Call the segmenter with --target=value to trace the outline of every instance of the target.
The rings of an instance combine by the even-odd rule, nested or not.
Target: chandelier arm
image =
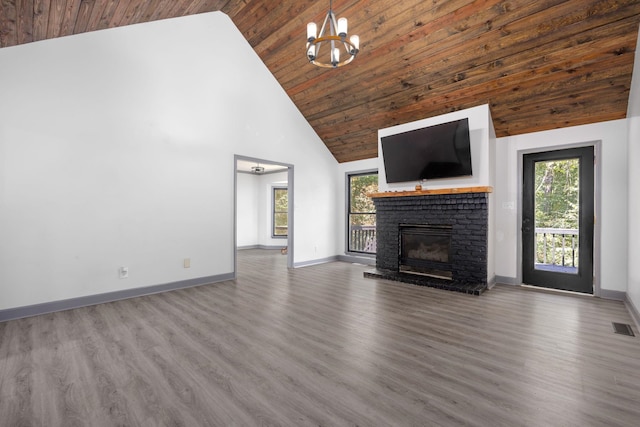
[[[332,10],[331,3],[330,1],[330,9],[328,15],[330,19],[330,32],[331,36],[338,35],[338,27],[335,15]],[[334,52],[336,43],[335,39],[331,39],[330,61],[335,68],[340,61],[334,58]]]
[[[329,23],[330,30],[331,26],[331,21],[330,17],[332,14],[331,9],[327,15],[326,15],[319,33],[318,34],[318,39],[322,39],[326,28],[327,27],[327,23]],[[322,43],[322,41],[321,41],[317,43],[313,43],[316,45],[316,58],[319,57],[320,50]]]
[[[331,18],[332,12],[330,12],[326,15],[321,28],[318,34],[319,38],[320,37],[324,34],[328,21],[330,24],[330,28],[331,27],[331,23],[330,22]]]
[[[330,17],[330,25],[331,23],[330,34],[333,35],[338,35],[338,27],[336,18],[333,12],[330,9],[328,16],[329,19]]]

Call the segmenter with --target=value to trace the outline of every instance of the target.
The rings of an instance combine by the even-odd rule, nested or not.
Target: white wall
[[[521,190],[521,178],[518,171],[519,151],[528,150],[544,151],[562,148],[566,145],[588,143],[601,140],[602,155],[598,160],[600,171],[600,187],[595,189],[600,195],[600,214],[595,227],[600,227],[601,241],[599,249],[600,257],[599,271],[601,288],[607,290],[626,291],[627,285],[627,165],[627,128],[626,119],[501,138],[496,141],[496,182],[495,189],[496,215],[495,219],[496,239],[496,275],[514,279],[521,276],[518,271],[518,218],[520,214],[518,203],[518,195]]]
[[[628,154],[629,170],[629,178],[628,201],[629,205],[628,222],[628,236],[629,241],[628,254],[629,265],[628,274],[628,287],[627,292],[636,309],[640,311],[640,261],[640,219],[640,166],[640,124],[640,114],[636,112],[629,120],[629,150]],[[640,98],[640,90],[636,87],[636,97]]]
[[[243,173],[237,173],[237,245],[239,248],[250,246],[255,246],[259,244],[258,226],[259,220],[259,181],[257,176]]]
[[[272,238],[272,191],[274,187],[287,187],[288,172],[283,172],[260,175],[255,175],[243,173],[238,173],[237,186],[237,244],[240,248],[248,246],[273,246],[282,247],[287,246],[287,238]]]
[[[337,228],[335,191],[336,161],[226,15],[213,13],[153,22],[0,49],[0,295],[0,309],[229,273],[233,272],[233,204],[234,154],[269,159],[295,165],[295,262],[300,262],[332,256],[338,251],[335,234],[326,232]],[[117,271],[119,266],[129,266],[130,278],[119,281]],[[182,269],[182,259],[191,257],[191,269]]]
[[[629,126],[628,163],[629,180],[628,197],[629,208],[628,217],[628,234],[629,238],[628,255],[629,262],[628,277],[628,295],[636,310],[640,310],[640,261],[640,216],[640,101],[640,33],[636,50],[634,68],[627,115]]]

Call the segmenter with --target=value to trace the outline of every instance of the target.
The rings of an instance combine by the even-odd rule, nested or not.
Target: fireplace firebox
[[[399,224],[399,271],[409,273],[449,280],[453,279],[451,260],[451,241],[452,225],[403,224]]]

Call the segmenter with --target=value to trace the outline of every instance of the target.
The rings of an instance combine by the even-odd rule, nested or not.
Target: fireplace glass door
[[[404,272],[429,276],[446,279],[452,279],[451,262],[451,226],[445,225],[410,225],[402,224],[399,231],[400,239],[399,270]]]

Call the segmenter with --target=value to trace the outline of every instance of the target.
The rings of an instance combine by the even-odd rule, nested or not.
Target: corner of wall
[[[628,135],[627,147],[628,177],[628,240],[627,254],[628,258],[627,291],[628,306],[635,317],[636,323],[639,324],[638,309],[640,305],[640,265],[632,260],[640,260],[640,212],[640,171],[637,166],[640,162],[640,32],[639,30],[635,58],[627,115]]]
[[[488,244],[487,265],[488,283],[495,282],[496,263],[495,259],[496,247],[496,207],[497,205],[495,192],[488,194],[488,236],[487,240]],[[496,179],[496,170],[495,166],[496,160],[496,142],[495,131],[489,106],[486,105],[488,124],[487,123],[488,134],[489,160],[488,158],[489,186],[495,191]]]

